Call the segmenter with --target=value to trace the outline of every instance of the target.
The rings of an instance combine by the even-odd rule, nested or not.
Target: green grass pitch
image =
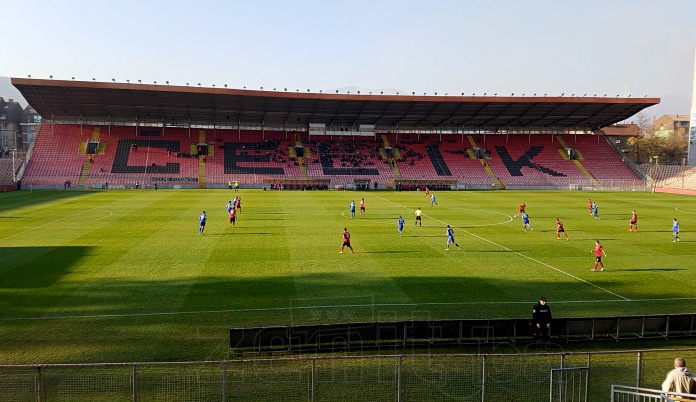
[[[686,196],[631,192],[510,191],[437,192],[438,206],[432,207],[422,192],[306,192],[241,190],[243,210],[235,227],[230,228],[224,205],[236,194],[227,190],[134,190],[101,192],[57,191],[0,193],[0,363],[163,361],[225,359],[228,352],[228,327],[239,327],[386,320],[506,317],[528,317],[538,297],[545,294],[556,317],[694,312],[696,303],[696,199]],[[592,272],[594,241],[599,239],[607,252],[605,272]],[[534,231],[523,231],[520,217],[513,218],[518,204],[525,202]],[[355,254],[339,254],[344,226],[351,232]],[[350,219],[348,205],[365,197],[367,214]],[[447,223],[453,226],[460,249],[445,250]],[[570,240],[556,240],[555,217],[562,219]],[[675,216],[682,224],[681,242],[672,243],[671,226]],[[600,220],[593,219],[587,212],[588,196],[598,203]],[[639,232],[628,233],[631,209],[638,210]],[[203,236],[198,235],[198,215],[205,209],[209,219]],[[416,207],[423,209],[423,228],[414,227]],[[397,234],[396,223],[400,214],[406,221],[403,238]]]

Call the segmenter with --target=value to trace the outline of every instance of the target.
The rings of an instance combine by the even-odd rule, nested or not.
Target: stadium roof
[[[99,119],[117,121],[150,121],[174,124],[263,124],[267,126],[300,125],[319,123],[337,126],[345,125],[372,124],[382,127],[396,126],[400,128],[417,127],[425,128],[440,127],[500,128],[509,127],[598,129],[624,120],[648,107],[659,103],[659,98],[558,97],[377,95],[286,92],[179,86],[12,78],[12,83],[32,106],[46,119]]]

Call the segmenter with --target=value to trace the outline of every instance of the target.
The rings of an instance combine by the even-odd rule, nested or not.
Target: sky
[[[445,94],[553,95],[604,96],[660,97],[663,102],[644,111],[650,116],[690,113],[696,45],[696,0],[630,0],[536,1],[492,0],[412,1],[408,0],[294,1],[165,1],[145,0],[61,1],[43,0],[4,2],[2,6],[4,39],[0,56],[0,76],[65,79],[108,81],[135,81],[212,86],[238,88],[331,91],[348,89],[388,93]],[[0,81],[0,97],[19,99],[5,78]]]

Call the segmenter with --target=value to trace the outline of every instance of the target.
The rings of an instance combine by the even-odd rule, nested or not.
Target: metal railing
[[[279,401],[370,400],[403,401],[443,400],[478,401],[553,401],[575,402],[584,401],[607,401],[614,391],[611,384],[634,384],[638,387],[658,388],[673,365],[674,356],[684,357],[688,361],[696,361],[696,348],[673,350],[651,350],[619,352],[565,353],[398,355],[310,357],[187,362],[12,365],[0,365],[0,400],[5,401],[169,401]],[[616,401],[633,401],[633,399],[616,399]]]
[[[263,351],[330,352],[373,349],[390,345],[404,347],[415,345],[449,344],[453,345],[507,342],[513,344],[526,344],[533,340],[534,327],[529,319],[474,319],[382,322],[365,322],[267,327],[230,328],[230,353],[258,353]],[[622,340],[655,338],[696,337],[696,313],[683,314],[599,317],[557,318],[552,321],[552,336],[559,342],[581,341]]]
[[[676,393],[675,392],[665,393],[659,389],[653,389],[634,387],[619,385],[611,385],[611,402],[667,402],[690,401],[696,400],[696,394]]]

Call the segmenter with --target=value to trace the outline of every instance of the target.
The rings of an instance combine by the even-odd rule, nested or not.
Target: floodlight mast
[[[695,50],[693,83],[692,98],[690,120],[689,135],[687,155],[687,164],[690,166],[696,166],[696,52]]]

